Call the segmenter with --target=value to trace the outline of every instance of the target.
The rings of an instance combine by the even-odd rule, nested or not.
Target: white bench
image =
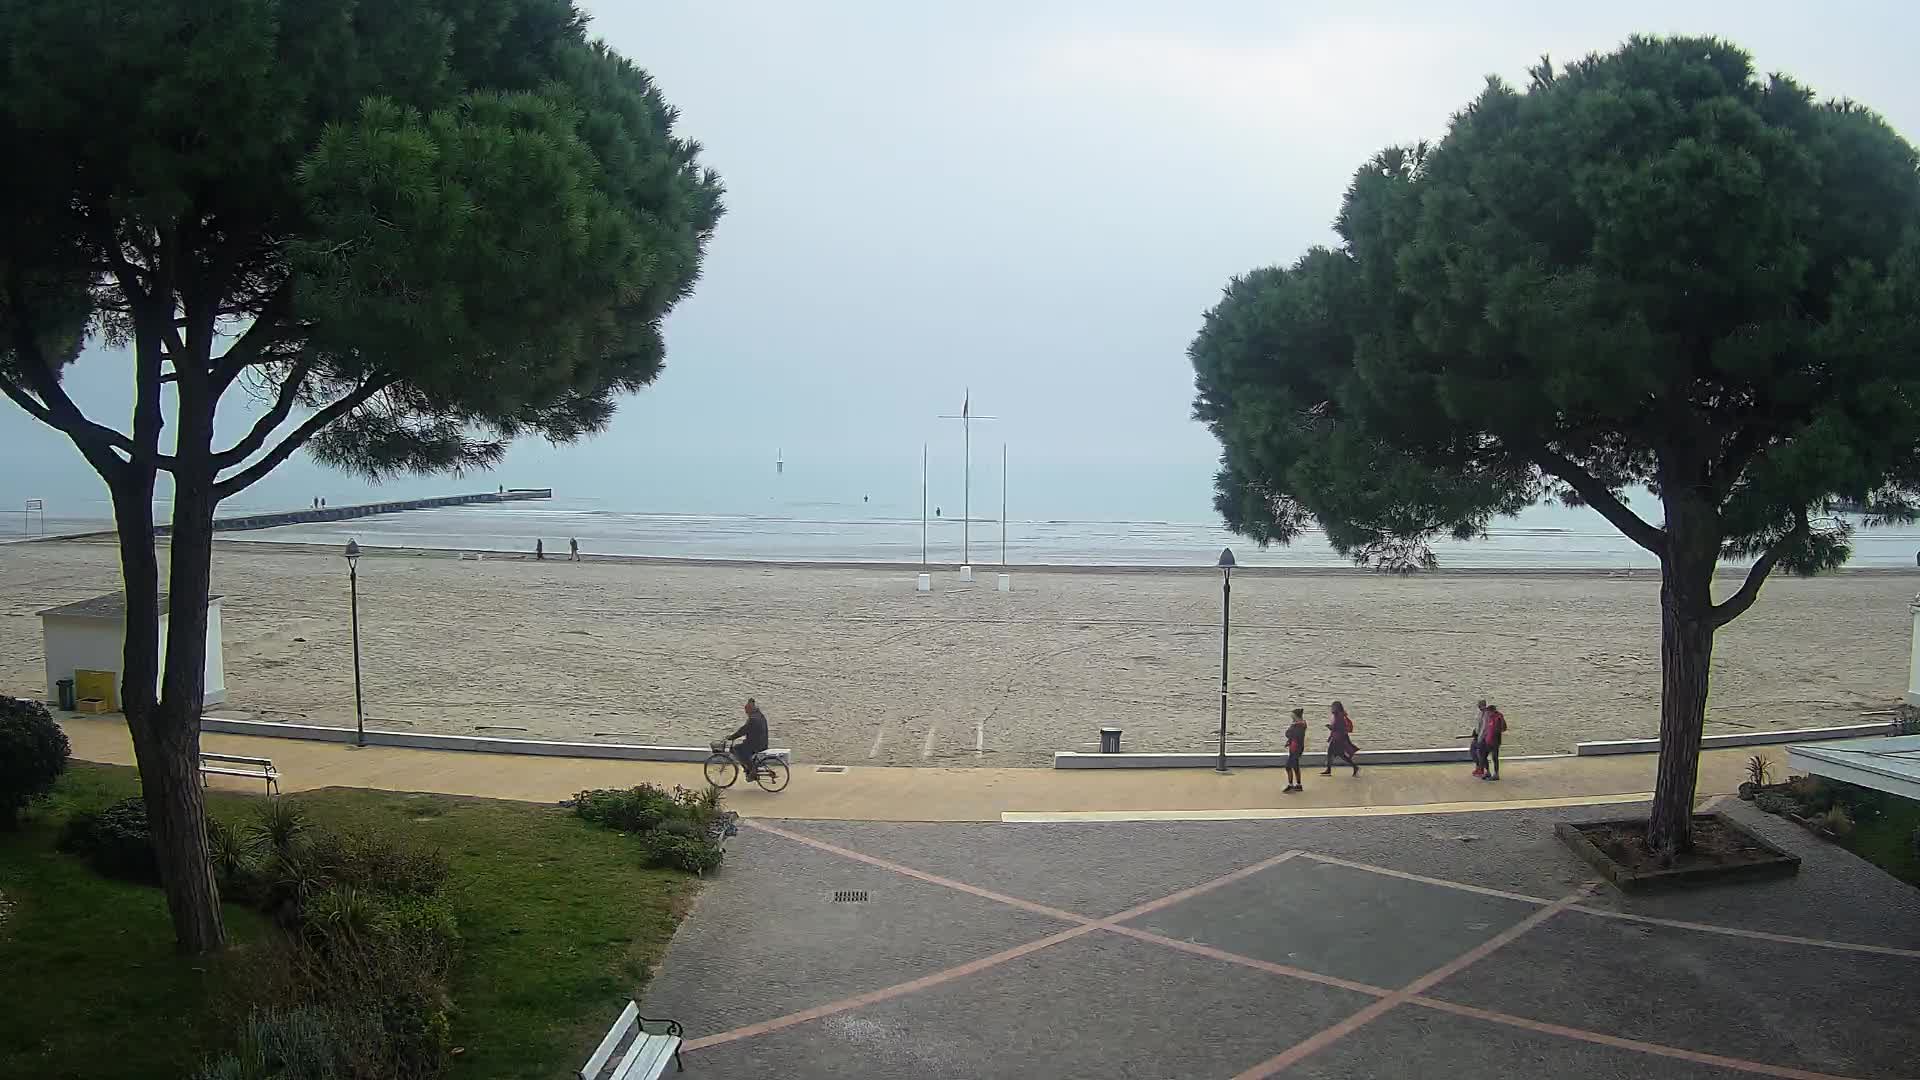
[[[208,774],[229,775],[264,781],[269,794],[279,795],[277,770],[270,759],[209,753],[202,752],[199,767],[204,787]]]
[[[681,1025],[671,1020],[650,1020],[639,1015],[637,1003],[630,1001],[586,1064],[578,1071],[579,1080],[599,1080],[614,1055],[626,1044],[623,1055],[606,1075],[606,1080],[655,1080],[664,1074],[667,1061],[671,1059],[679,1071],[685,1071],[678,1052],[684,1037]],[[657,1030],[649,1031],[648,1024],[656,1026]]]

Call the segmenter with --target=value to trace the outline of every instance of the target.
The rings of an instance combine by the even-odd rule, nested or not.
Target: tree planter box
[[[1739,849],[1719,852],[1698,851],[1680,859],[1671,867],[1632,866],[1617,859],[1597,841],[1624,834],[1644,835],[1645,819],[1556,824],[1555,832],[1567,846],[1622,891],[1634,892],[1736,881],[1780,878],[1797,874],[1801,860],[1754,833],[1726,815],[1697,813],[1693,818],[1697,836],[1707,829],[1715,830],[1723,842]]]

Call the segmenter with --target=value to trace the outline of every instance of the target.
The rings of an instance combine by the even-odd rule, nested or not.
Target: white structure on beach
[[[48,702],[58,702],[58,681],[75,678],[75,671],[104,671],[113,673],[115,687],[120,685],[125,633],[125,593],[113,593],[41,611]],[[208,598],[203,705],[215,705],[226,701],[222,644],[221,597],[215,595]],[[166,594],[159,595],[160,667],[164,671],[170,603]]]
[[[1906,703],[1920,708],[1920,594],[1916,594],[1909,604],[1912,621],[1912,633],[1910,639],[1910,677],[1909,686],[1904,696]]]

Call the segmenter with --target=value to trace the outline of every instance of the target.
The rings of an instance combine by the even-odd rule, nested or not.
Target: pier
[[[213,528],[216,532],[256,530],[298,524],[356,519],[381,514],[442,507],[509,502],[552,498],[552,488],[516,488],[484,493],[303,509],[215,519]],[[157,525],[156,535],[165,535],[170,531],[169,526]]]

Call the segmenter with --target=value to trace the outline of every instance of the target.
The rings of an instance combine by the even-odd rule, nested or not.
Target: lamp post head
[[[1230,548],[1223,548],[1218,560],[1217,565],[1225,570],[1229,570],[1236,565],[1236,560]]]
[[[349,539],[344,551],[344,556],[351,567],[355,564],[361,553],[360,548],[355,539]]]

